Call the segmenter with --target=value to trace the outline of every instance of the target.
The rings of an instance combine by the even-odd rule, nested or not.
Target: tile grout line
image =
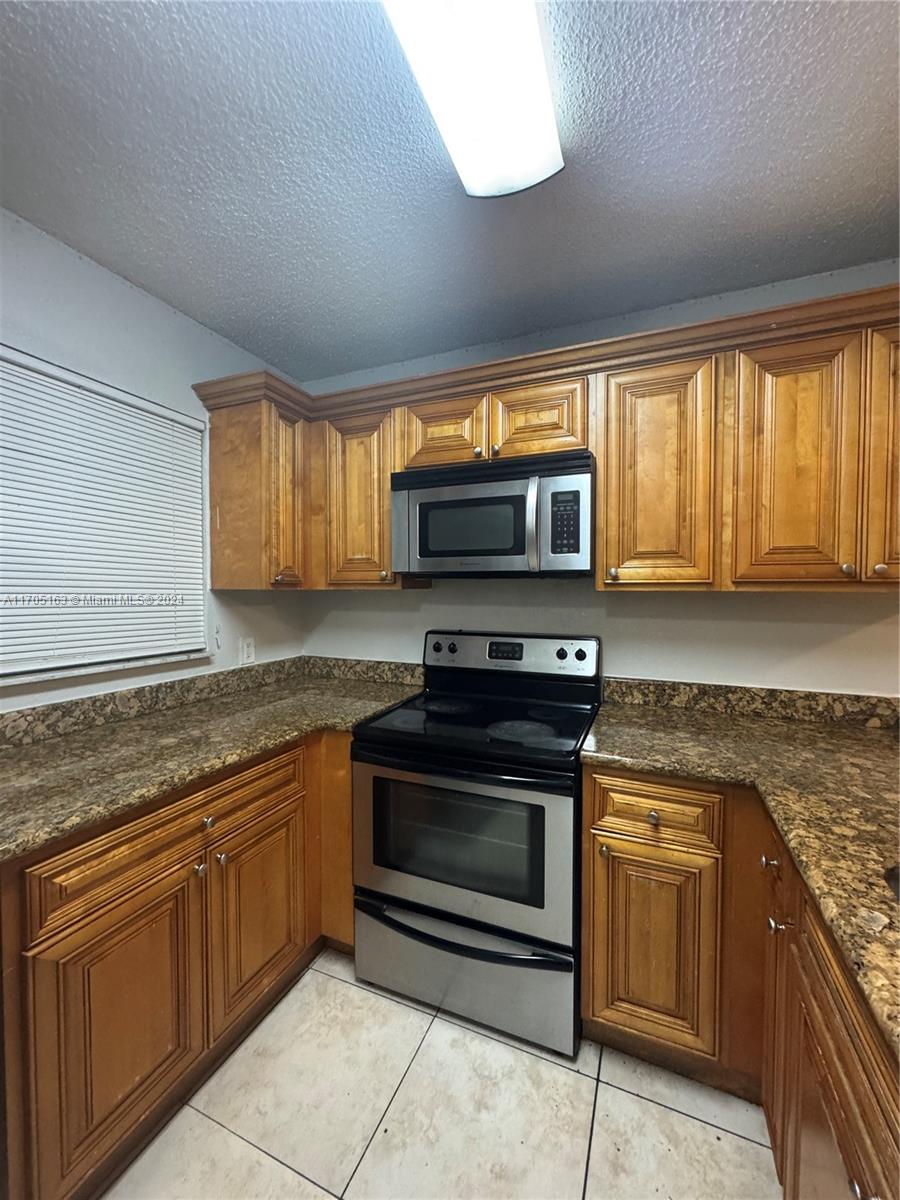
[[[548,1058],[535,1050],[529,1049],[526,1045],[507,1041],[493,1033],[488,1028],[476,1027],[463,1023],[464,1018],[456,1018],[448,1013],[448,1011],[439,1008],[436,1013],[436,1017],[461,1029],[484,1037],[497,1043],[533,1056],[550,1065],[560,1067],[582,1077],[590,1079],[593,1075],[580,1070],[576,1067]]]
[[[672,1106],[617,1085],[601,1080],[597,1080],[606,1086],[690,1119],[723,1133],[739,1138],[753,1145],[772,1151],[771,1144],[760,1142],[744,1134],[739,1133]],[[723,1093],[727,1095],[731,1093]]]
[[[414,1052],[379,1119],[376,1123],[372,1133],[354,1169],[340,1194],[340,1200],[344,1198],[354,1178],[376,1135],[409,1071],[437,1017],[436,1011],[431,1017],[427,1026]]]
[[[315,970],[317,973],[367,992],[385,999],[391,1000],[423,1015],[436,1016],[438,1010],[432,1006],[418,1007],[406,999],[383,990],[379,991],[372,987],[355,980],[349,980],[341,976],[335,975],[311,964],[308,970]]]
[[[189,1101],[184,1105],[216,1125],[228,1133],[273,1161],[284,1167],[296,1175],[325,1192],[336,1200],[341,1200],[338,1196],[324,1185],[304,1174],[291,1165],[249,1139],[238,1133],[223,1123],[197,1107]]]
[[[581,1200],[586,1200],[589,1171],[592,1149],[593,1134],[596,1114],[596,1109],[599,1090],[599,1078],[604,1048],[601,1044],[594,1090],[590,1121],[588,1142],[585,1163],[583,1184],[581,1196]]]

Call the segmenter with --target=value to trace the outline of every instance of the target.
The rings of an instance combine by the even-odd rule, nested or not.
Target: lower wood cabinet
[[[20,868],[4,868],[4,1019],[9,1195],[19,1200],[54,1200],[93,1192],[118,1156],[140,1145],[140,1137],[199,1080],[201,1071],[265,1008],[267,992],[276,995],[310,957],[321,933],[319,885],[321,760],[318,744],[285,753],[181,798],[162,809]],[[18,948],[10,944],[13,929],[38,931]],[[305,756],[315,792],[310,797],[303,788]]]
[[[614,838],[595,832],[592,836],[592,977],[590,1017],[713,1056],[717,1041],[718,945],[719,915],[718,858],[668,846],[647,845],[632,839]]]

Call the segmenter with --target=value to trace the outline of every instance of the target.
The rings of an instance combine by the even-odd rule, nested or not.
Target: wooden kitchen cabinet
[[[738,353],[735,485],[733,521],[733,582],[799,583],[848,582],[859,579],[859,464],[863,334],[837,334],[755,348]]]
[[[32,1186],[35,1197],[67,1196],[118,1144],[201,1056],[205,1046],[204,1019],[203,880],[196,870],[201,860],[190,856],[96,915],[26,954],[26,983],[31,998],[27,1034],[32,1056]]]
[[[210,414],[209,452],[210,474],[211,586],[215,589],[271,589],[300,587],[302,580],[302,556],[300,482],[302,473],[303,433],[306,422],[264,396],[246,403],[213,409]]]
[[[377,412],[348,417],[326,423],[326,513],[327,581],[329,585],[394,583],[391,567],[390,477],[393,458],[391,412]]]
[[[863,528],[861,566],[864,580],[878,582],[900,580],[900,327],[893,325],[869,331],[865,426],[864,473],[865,491],[862,509]]]
[[[592,978],[590,1018],[648,1035],[680,1047],[714,1056],[717,1042],[718,945],[718,858],[666,846],[657,846],[595,832],[592,837]]]
[[[307,942],[305,929],[304,800],[297,797],[272,810],[264,811],[229,837],[217,841],[207,854],[209,889],[210,1033],[214,1041],[239,1017],[301,956]]]
[[[489,395],[483,393],[473,396],[416,404],[394,410],[394,418],[400,446],[398,456],[403,468],[467,462],[488,458],[490,445],[488,429]]]
[[[540,382],[492,392],[490,398],[490,448],[492,457],[509,457],[581,449],[587,447],[587,381],[584,377],[555,382]]]
[[[637,584],[712,584],[714,580],[714,499],[715,360],[710,356],[685,361],[637,367],[598,376],[599,409],[598,450],[599,461],[597,587]]]

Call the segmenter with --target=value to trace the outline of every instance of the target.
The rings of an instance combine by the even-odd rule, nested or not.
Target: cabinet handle
[[[770,916],[767,921],[769,933],[773,935],[784,932],[789,928],[793,928],[793,922],[787,921],[783,923],[777,921],[774,917]]]
[[[600,846],[599,851],[600,855],[604,857],[609,857],[610,852],[608,845],[604,843]]]
[[[212,829],[216,823],[216,817],[211,815],[202,818],[202,827],[207,830]]]
[[[296,570],[291,567],[286,567],[278,572],[274,577],[272,581],[273,585],[296,585],[300,583],[300,578]]]
[[[847,562],[841,565],[841,570],[844,575],[852,577],[856,574],[855,564]]]
[[[229,861],[229,856],[227,852],[220,852],[216,854],[216,860],[222,867],[226,866]]]
[[[193,869],[195,874],[196,875],[201,878],[207,874],[208,868],[207,864],[205,862],[196,864]]]
[[[888,566],[884,563],[876,563],[873,568],[873,572],[875,575],[882,576],[888,573]]]
[[[616,566],[612,566],[608,568],[607,573],[608,578],[612,580],[617,580],[619,577],[619,571]]]
[[[649,811],[647,815],[647,820],[650,825],[657,826],[660,824],[660,815],[655,809]]]
[[[379,573],[379,578],[382,580],[386,580],[388,577],[388,572],[385,570],[381,570]]]
[[[851,1193],[855,1200],[880,1200],[877,1196],[866,1194],[862,1189],[858,1182],[852,1178],[848,1177],[848,1183]]]
[[[483,455],[483,448],[480,446],[475,446],[473,450],[473,454],[477,459]]]
[[[495,443],[491,445],[491,455],[494,457],[498,456],[500,452],[500,445]]]
[[[769,859],[765,853],[762,853],[760,860],[760,865],[763,869],[770,868],[778,868],[780,864],[778,859]]]

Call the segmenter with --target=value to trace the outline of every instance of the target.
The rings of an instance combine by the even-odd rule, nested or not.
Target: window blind
[[[203,520],[203,423],[12,349],[0,346],[0,672],[4,677],[189,654],[206,649]]]

